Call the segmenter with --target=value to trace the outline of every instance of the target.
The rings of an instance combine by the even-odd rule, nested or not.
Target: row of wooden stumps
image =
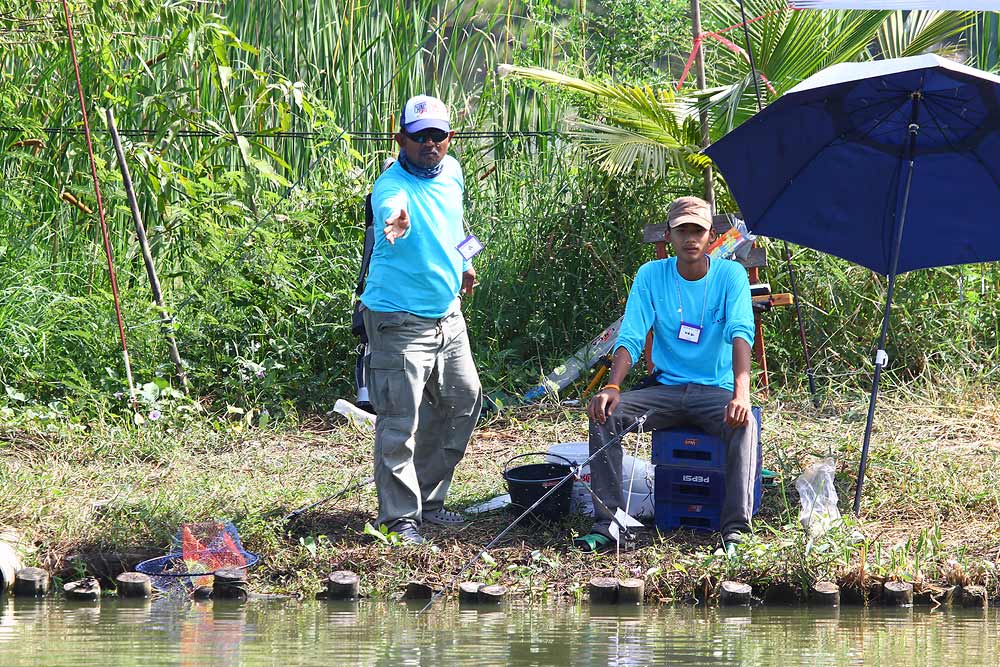
[[[985,586],[956,586],[947,592],[947,600],[955,605],[973,608],[984,608],[988,606],[988,595]],[[914,591],[912,582],[888,581],[882,585],[881,601],[884,606],[894,606],[905,607],[914,605]],[[723,581],[720,587],[719,602],[721,606],[737,606],[750,604],[753,599],[752,587],[744,583],[729,581]],[[822,606],[838,607],[841,603],[841,589],[836,583],[828,581],[819,581],[812,586],[809,598],[811,603]]]
[[[644,580],[636,578],[593,577],[588,584],[591,604],[642,605],[645,593]],[[487,585],[480,582],[467,581],[459,584],[458,598],[461,605],[495,605],[504,602],[508,592],[506,587],[499,585]],[[352,600],[360,597],[360,577],[352,571],[336,571],[326,579],[326,590],[319,597],[331,600]],[[720,584],[719,601],[720,606],[739,606],[751,604],[754,599],[752,587],[744,582],[725,581]],[[957,586],[948,592],[947,600],[953,604],[968,607],[984,608],[988,606],[988,595],[984,586]],[[911,606],[914,602],[913,586],[910,582],[889,581],[883,584],[881,600],[885,606]],[[822,606],[839,606],[841,602],[841,589],[835,582],[819,581],[810,590],[810,603]],[[406,584],[402,597],[406,600],[421,601],[431,599],[442,590],[424,582],[412,581]]]
[[[642,604],[644,597],[644,583],[642,579],[632,578],[620,579],[612,577],[595,577],[590,580],[589,585],[590,603],[595,604],[620,604],[624,605],[631,604]]]
[[[50,593],[51,578],[48,572],[42,568],[28,567],[16,571],[12,587],[12,594],[17,597],[42,597]],[[134,572],[127,572],[117,576],[116,585],[119,597],[149,597],[152,588],[149,576]],[[67,599],[89,601],[98,600],[101,595],[101,585],[95,577],[87,577],[64,584],[63,593]]]
[[[505,601],[509,589],[501,585],[489,585],[479,582],[460,582],[459,589],[459,602],[463,605],[497,605]],[[319,597],[329,600],[353,600],[360,597],[360,576],[353,572],[345,570],[333,572],[326,578],[326,589]],[[403,600],[418,601],[429,600],[442,591],[439,587],[420,581],[409,581],[402,594]]]
[[[196,589],[193,596],[200,598],[246,600],[249,596],[246,570],[238,568],[219,569],[213,574],[213,586]],[[27,567],[16,572],[11,592],[18,597],[42,597],[50,592],[51,577],[47,571],[41,568]],[[118,596],[125,598],[148,598],[152,593],[152,582],[148,575],[137,572],[123,572],[116,577],[115,582]],[[62,588],[67,599],[89,601],[98,600],[102,594],[99,581],[93,577],[85,578],[67,583]]]

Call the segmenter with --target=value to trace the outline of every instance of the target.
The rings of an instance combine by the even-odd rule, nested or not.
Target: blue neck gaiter
[[[398,161],[403,168],[409,173],[420,178],[429,179],[436,177],[442,172],[444,165],[443,158],[435,167],[426,168],[415,165],[409,160],[404,149],[400,149]]]

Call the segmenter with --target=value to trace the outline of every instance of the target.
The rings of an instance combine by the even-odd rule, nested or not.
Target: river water
[[[509,665],[520,667],[543,665],[601,666],[662,665],[995,665],[1000,647],[1000,616],[994,611],[895,609],[768,607],[732,609],[696,607],[595,608],[588,605],[511,606],[497,610],[468,610],[440,604],[427,614],[418,614],[419,606],[380,602],[349,603],[258,601],[239,603],[104,600],[98,603],[11,599],[0,602],[0,666],[99,667],[310,665],[333,667],[344,665]]]

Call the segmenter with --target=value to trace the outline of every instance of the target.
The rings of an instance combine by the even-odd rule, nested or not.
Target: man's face
[[[409,160],[417,166],[423,168],[432,168],[439,164],[447,153],[454,131],[446,132],[440,129],[428,128],[411,134],[404,131],[398,132],[395,138],[398,144],[405,152]]]
[[[705,253],[708,247],[715,237],[714,231],[706,229],[694,223],[685,223],[672,228],[667,228],[666,239],[672,246],[677,257],[688,262],[698,261]]]

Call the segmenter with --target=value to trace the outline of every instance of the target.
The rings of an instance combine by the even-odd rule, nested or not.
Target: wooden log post
[[[643,603],[645,586],[644,580],[636,578],[628,578],[620,581],[617,600],[618,604],[640,605]]]
[[[246,570],[239,568],[224,568],[215,571],[213,578],[212,599],[229,599],[245,601],[249,596]]]
[[[485,585],[481,582],[467,582],[469,581],[459,583],[459,590],[458,595],[460,604],[475,604],[479,602],[479,590]]]
[[[116,578],[116,586],[119,596],[125,598],[145,598],[150,596],[152,592],[152,586],[150,577],[145,574],[137,572],[126,572],[119,574]]]
[[[506,587],[502,585],[485,585],[478,588],[478,599],[481,604],[499,604],[503,602],[506,597],[508,591]]]
[[[205,585],[201,585],[194,589],[191,594],[192,599],[202,601],[212,599],[213,587]]]
[[[833,607],[840,606],[840,588],[836,583],[828,581],[819,581],[814,584],[811,591],[811,600],[818,605]]]
[[[912,606],[913,602],[913,587],[911,583],[898,581],[887,581],[883,586],[883,597],[884,601],[887,606]]]
[[[618,597],[618,593],[620,584],[618,579],[613,577],[594,577],[589,581],[590,602],[593,604],[616,604]]]
[[[63,586],[64,593],[67,598],[72,600],[95,601],[99,599],[101,594],[100,584],[95,577],[86,577],[86,578],[68,583]]]
[[[436,590],[426,583],[417,581],[411,581],[407,583],[404,593],[403,598],[407,600],[431,600]]]
[[[786,582],[775,582],[765,588],[763,594],[763,599],[765,603],[772,604],[793,604],[799,601],[799,589],[792,585]]]
[[[988,608],[988,596],[985,586],[971,585],[962,587],[958,599],[963,607],[970,608]]]
[[[33,597],[45,596],[48,593],[50,585],[50,578],[48,572],[40,568],[28,567],[17,571],[14,578],[13,590],[14,596]]]
[[[360,577],[355,572],[344,570],[332,572],[327,579],[327,599],[332,600],[350,600],[359,598]]]
[[[720,605],[725,606],[732,606],[749,605],[752,598],[752,587],[745,583],[730,581],[725,581],[721,583],[720,592]]]

